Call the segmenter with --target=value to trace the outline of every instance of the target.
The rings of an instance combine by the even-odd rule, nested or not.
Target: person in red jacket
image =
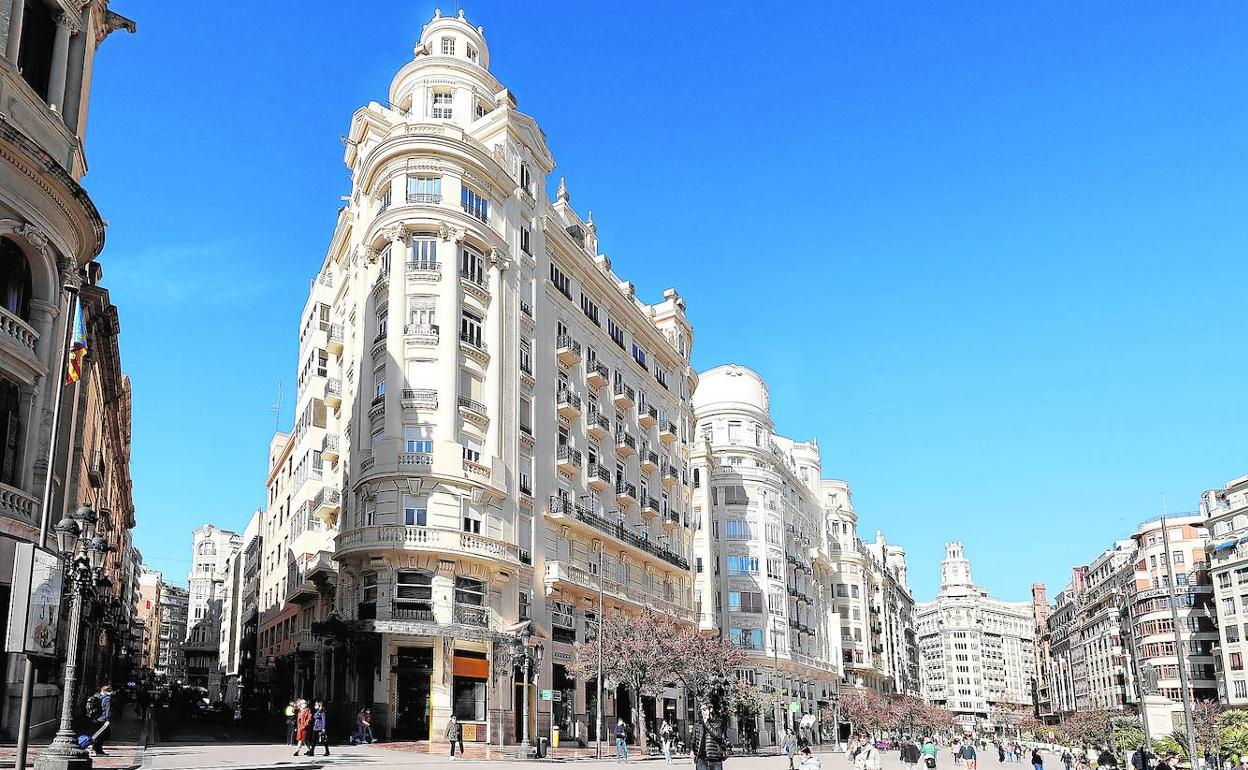
[[[313,714],[305,700],[300,700],[297,705],[298,713],[296,719],[296,738],[297,742],[294,756],[298,756],[301,748],[307,749],[307,756],[312,755],[312,747],[310,743]]]

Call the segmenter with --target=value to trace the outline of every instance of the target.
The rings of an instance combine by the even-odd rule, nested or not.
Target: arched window
[[[30,268],[25,256],[15,243],[7,238],[1,238],[0,243],[0,307],[24,320],[29,319],[29,303],[32,290],[32,282]]]
[[[21,437],[20,394],[17,386],[6,379],[0,379],[0,482],[12,486],[18,486],[20,473],[19,450]]]

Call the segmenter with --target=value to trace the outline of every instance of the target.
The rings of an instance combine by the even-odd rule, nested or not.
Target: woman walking
[[[1039,747],[1037,746],[1032,749],[1031,756],[1031,763],[1034,770],[1043,770],[1043,759],[1041,755]]]
[[[307,749],[306,755],[311,756],[312,752],[309,741],[313,717],[312,712],[305,700],[299,700],[296,705],[296,749],[293,756],[298,756],[301,749]]]

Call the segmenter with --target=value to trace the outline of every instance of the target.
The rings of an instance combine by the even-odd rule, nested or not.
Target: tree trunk
[[[644,711],[641,700],[642,694],[642,687],[639,685],[634,688],[633,718],[634,726],[634,734],[639,752],[644,757],[647,744],[644,728]]]

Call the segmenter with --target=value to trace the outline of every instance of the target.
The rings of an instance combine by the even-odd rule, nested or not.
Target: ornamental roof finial
[[[557,201],[568,202],[570,198],[566,184],[566,178],[561,176],[557,192]]]

